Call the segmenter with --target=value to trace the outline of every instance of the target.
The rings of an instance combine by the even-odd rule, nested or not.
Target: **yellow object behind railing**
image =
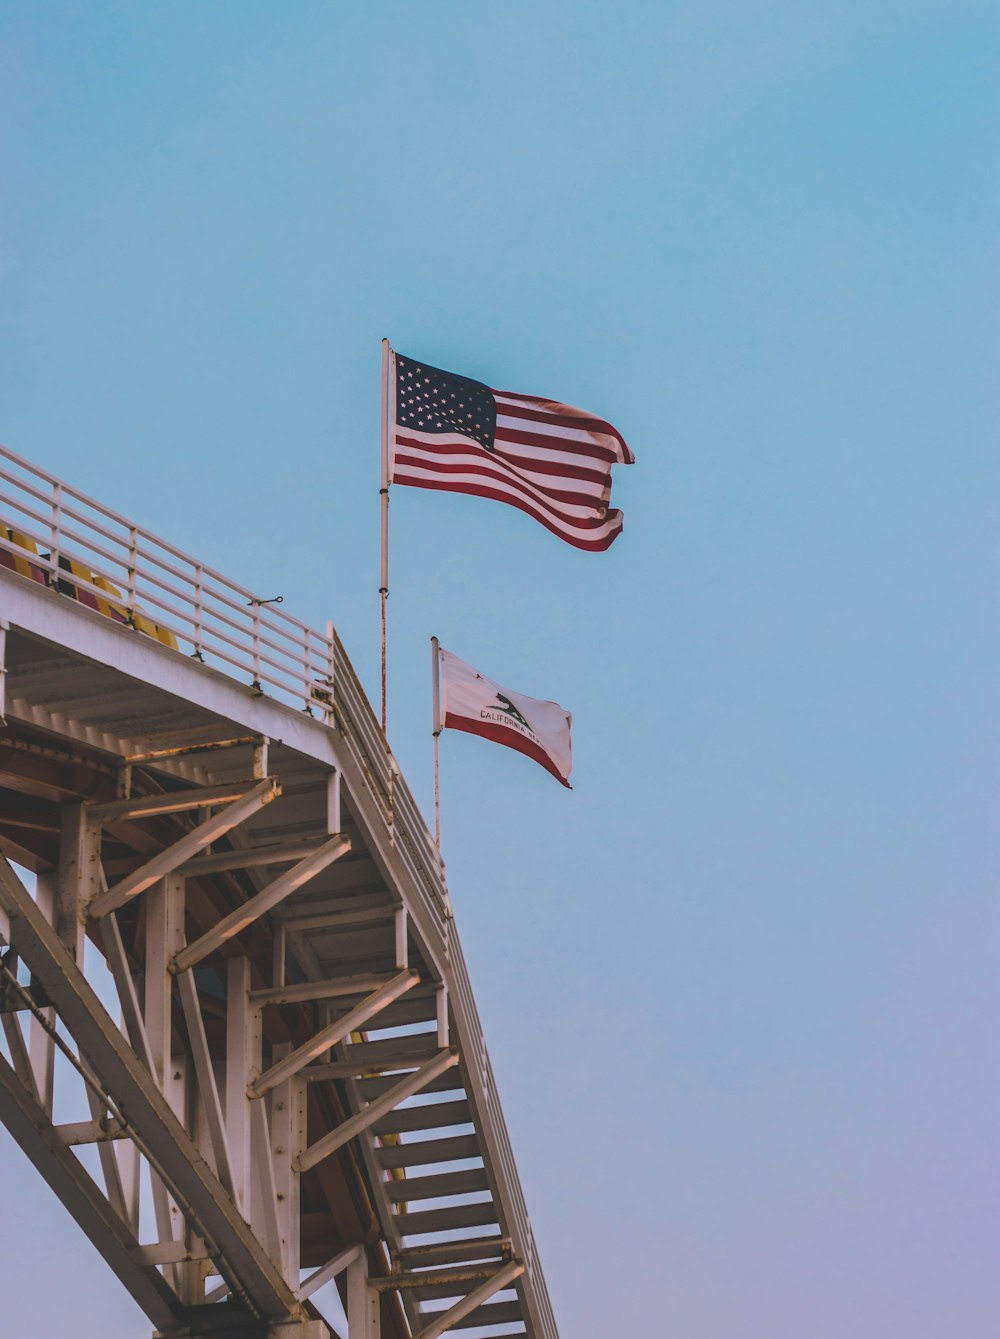
[[[55,586],[57,590],[118,623],[128,625],[174,650],[180,649],[174,634],[137,610],[130,616],[121,591],[105,577],[91,572],[87,566],[66,555],[60,555],[58,562],[60,575],[56,578],[38,563],[31,561],[31,555],[40,556],[36,541],[29,535],[13,527],[0,526],[0,532],[23,553],[0,550],[0,565],[42,585]],[[81,585],[81,581],[113,597],[107,600]]]
[[[47,584],[47,577],[44,569],[37,564],[32,564],[29,558],[3,550],[0,554],[0,565],[41,584]],[[28,553],[38,555],[37,545],[31,537],[16,529],[4,527],[3,532],[10,541]]]

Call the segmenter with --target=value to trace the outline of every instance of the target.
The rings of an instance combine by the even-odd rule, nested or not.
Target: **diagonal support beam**
[[[444,1050],[413,1072],[359,1112],[308,1148],[297,1160],[297,1171],[307,1171],[395,1108],[400,1103],[416,1093],[441,1074],[459,1063],[458,1050]]]
[[[239,800],[255,787],[253,780],[240,783],[166,792],[156,795],[111,801],[88,805],[89,816],[99,823],[115,822],[120,820],[164,815],[229,803]]]
[[[252,1098],[259,1098],[272,1088],[294,1075],[311,1061],[358,1029],[388,1005],[419,983],[419,975],[415,970],[407,969],[399,973],[346,1014],[323,1028],[311,1039],[276,1063],[249,1086],[248,1095]]]
[[[365,975],[341,977],[305,982],[293,985],[281,985],[251,992],[250,1001],[256,1006],[299,1003],[345,996],[368,994],[394,979],[394,975],[370,973]],[[279,922],[278,929],[285,929],[288,922]],[[294,929],[299,928],[292,923]]]
[[[17,1076],[35,1098],[39,1100],[39,1094],[30,1060],[28,1048],[25,1041],[16,1012],[5,1012],[0,1015],[0,1023],[9,1048],[14,1068]]]
[[[178,981],[179,991],[195,1067],[196,1076],[204,1110],[213,1154],[219,1179],[223,1186],[236,1201],[229,1151],[221,1102],[210,1053],[193,973],[179,974]]]
[[[102,940],[107,960],[118,994],[122,1017],[133,1050],[154,1082],[159,1085],[160,1080],[149,1037],[139,1004],[137,992],[130,971],[116,915],[112,912],[100,922]],[[170,1207],[165,1187],[160,1177],[153,1173],[150,1178],[155,1217],[158,1231],[165,1237],[169,1236]],[[138,1207],[138,1182],[134,1179],[131,1185],[131,1207],[129,1211],[137,1221]]]
[[[292,894],[301,886],[351,849],[350,839],[338,834],[275,880],[259,893],[228,915],[193,943],[177,953],[170,965],[170,971],[177,973],[189,970],[268,911]]]
[[[239,799],[213,815],[112,887],[94,897],[87,908],[88,916],[96,919],[118,908],[181,865],[212,842],[244,821],[281,794],[281,789],[276,779],[270,778],[259,783]],[[106,805],[94,806],[95,810],[108,809]]]
[[[110,1141],[100,1139],[97,1143],[98,1154],[108,1201],[124,1223],[128,1221],[128,1212],[116,1153]],[[100,1124],[108,1115],[103,1103],[89,1086],[87,1092],[88,1103],[94,1122]]]
[[[195,877],[228,870],[253,868],[276,864],[291,863],[301,860],[319,848],[320,842],[314,840],[295,843],[255,846],[199,856],[187,862],[179,871],[187,877]]]
[[[437,1339],[456,1324],[525,1272],[525,1266],[522,1262],[512,1261],[487,1281],[471,1292],[464,1298],[438,1316],[414,1335],[412,1339]]]
[[[6,860],[0,857],[0,906],[9,918],[12,937],[24,962],[40,982],[55,1009],[75,1039],[88,1066],[120,1109],[127,1112],[131,1131],[155,1170],[168,1182],[168,1188],[195,1232],[208,1243],[210,1252],[221,1271],[258,1315],[277,1318],[298,1316],[300,1306],[279,1271],[227,1195],[220,1195],[217,1179],[151,1077]],[[164,1329],[160,1316],[148,1315]]]
[[[178,1324],[182,1311],[180,1302],[156,1271],[142,1268],[134,1258],[138,1243],[68,1146],[64,1145],[47,1114],[16,1076],[6,1059],[0,1056],[0,1119],[121,1282],[154,1325],[166,1331]]]
[[[300,1300],[304,1300],[340,1274],[360,1257],[364,1249],[363,1245],[356,1245],[345,1249],[311,1274],[300,1286],[297,1294]]]
[[[139,1004],[136,988],[130,972],[117,917],[112,913],[101,922],[102,941],[108,963],[116,988],[128,1037],[133,1049],[151,1075],[156,1077],[157,1073],[152,1051]]]

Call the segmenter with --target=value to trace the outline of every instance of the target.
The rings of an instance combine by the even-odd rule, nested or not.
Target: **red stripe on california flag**
[[[483,722],[446,712],[443,724],[444,728],[455,729],[483,737],[521,752],[540,764],[567,788],[572,789],[571,783],[561,775],[545,750],[507,727],[489,722]]]

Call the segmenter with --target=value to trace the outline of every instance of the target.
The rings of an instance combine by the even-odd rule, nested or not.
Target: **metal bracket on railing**
[[[319,705],[326,711],[332,714],[334,710],[333,690],[334,684],[328,679],[317,679],[310,686],[310,699]],[[304,709],[312,716],[311,705]]]
[[[6,664],[6,636],[9,626],[7,620],[0,620],[0,725],[6,725],[6,679],[7,675]]]
[[[279,595],[275,597],[263,598],[251,597],[247,602],[247,607],[259,607],[270,604],[279,604],[283,603],[284,595]]]

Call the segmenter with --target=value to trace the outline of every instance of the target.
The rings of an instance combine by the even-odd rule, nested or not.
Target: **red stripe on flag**
[[[476,720],[447,713],[444,719],[444,728],[456,729],[486,738],[520,752],[533,759],[559,780],[565,788],[572,789],[571,783],[562,776],[543,748],[507,727],[490,722]]]
[[[557,536],[577,548],[588,551],[606,551],[622,531],[622,512],[612,509],[602,518],[569,521],[565,520],[558,524],[523,497],[513,496],[478,485],[447,480],[441,482],[410,477],[393,477],[396,483],[438,491],[448,491],[489,498],[517,507],[531,516]],[[598,538],[585,539],[572,533],[568,526],[583,530],[589,527],[606,529],[607,533]]]
[[[555,489],[521,477],[515,473],[488,467],[495,459],[491,454],[483,463],[467,461],[463,463],[432,461],[397,451],[394,475],[396,482],[411,482],[400,477],[400,467],[423,469],[442,475],[476,474],[517,489],[539,506],[551,505],[551,510],[571,524],[577,523],[577,518],[566,518],[556,504],[560,502],[568,505],[581,507],[598,516],[603,516],[607,503],[590,495]]]
[[[610,435],[620,444],[625,455],[624,463],[635,463],[633,454],[619,431],[608,421],[582,414],[570,407],[539,397],[520,395],[490,388],[494,398],[503,397],[503,403],[498,402],[498,414],[537,422],[556,423],[567,428],[573,428]],[[533,405],[541,406],[536,409]]]
[[[425,437],[418,438],[412,435],[403,435],[402,430],[397,430],[396,443],[425,451],[434,456],[484,454],[487,460],[501,460],[510,464],[517,469],[575,479],[588,483],[592,483],[604,489],[610,487],[610,474],[608,470],[594,469],[563,460],[551,460],[513,450],[506,449],[489,452],[473,438],[464,438],[463,443],[443,441],[431,442]],[[558,439],[548,439],[554,452],[563,449]],[[504,442],[514,440],[505,436]],[[497,439],[501,436],[498,430]]]
[[[617,462],[617,455],[612,449],[593,443],[551,435],[535,433],[514,429],[498,424],[495,431],[495,440],[504,440],[530,447],[548,448],[597,460],[606,461],[609,466]]]

